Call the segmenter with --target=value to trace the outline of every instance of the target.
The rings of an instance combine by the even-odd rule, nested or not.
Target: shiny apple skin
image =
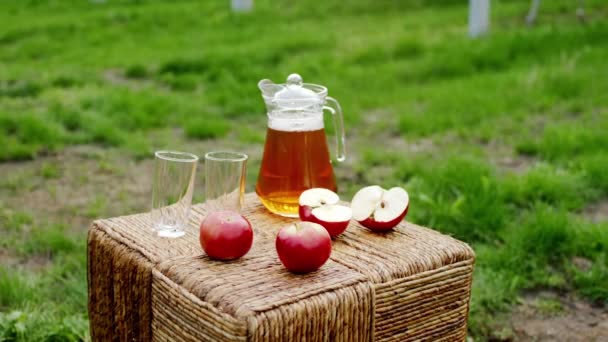
[[[345,231],[349,224],[350,220],[337,222],[323,222],[317,219],[316,222],[314,220],[313,222],[317,223],[323,226],[328,232],[332,238],[336,237],[341,234]]]
[[[299,205],[299,216],[302,221],[307,221],[314,222],[312,221],[311,220],[313,207],[308,205]]]
[[[359,223],[370,230],[379,232],[388,231],[392,229],[400,223],[406,216],[409,209],[409,204],[402,214],[396,218],[390,221],[382,222],[376,221],[369,217],[363,221],[359,221]]]
[[[277,253],[282,264],[291,272],[300,274],[312,272],[318,270],[329,258],[331,254],[331,239],[329,233],[320,225],[310,222],[301,222],[283,227],[278,234],[275,243]]]
[[[253,231],[250,223],[245,217],[234,211],[217,211],[207,216],[201,224],[200,229],[200,243],[203,249],[210,258],[220,260],[231,260],[239,258],[245,255],[251,248],[253,241]]]
[[[348,226],[350,219],[345,221],[333,222],[326,222],[319,219],[311,213],[313,209],[311,206],[301,205],[299,207],[299,216],[302,221],[312,222],[319,224],[325,228],[328,232],[332,238],[336,237],[345,231]]]

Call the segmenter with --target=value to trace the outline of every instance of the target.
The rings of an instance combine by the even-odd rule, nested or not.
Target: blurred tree
[[[526,22],[530,25],[534,23],[537,16],[540,5],[540,0],[532,0],[530,9],[526,18]],[[577,9],[576,14],[579,19],[583,20],[585,15],[584,6],[584,0],[580,0],[578,1],[579,5]]]
[[[488,31],[490,22],[489,20],[490,4],[489,0],[469,0],[469,34],[471,38],[477,37],[484,34]]]
[[[526,22],[530,25],[533,24],[536,18],[540,4],[540,0],[532,0],[531,6],[527,16],[526,18]]]
[[[235,12],[247,12],[251,10],[253,6],[253,0],[231,0],[232,10]]]

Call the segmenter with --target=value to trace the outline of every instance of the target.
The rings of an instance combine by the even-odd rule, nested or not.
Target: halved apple
[[[351,203],[353,218],[361,224],[369,229],[376,231],[385,231],[393,228],[402,221],[406,215],[409,208],[409,194],[402,188],[396,187],[386,190],[376,185],[363,188],[356,193]]]
[[[347,206],[339,205],[339,196],[332,191],[324,188],[313,188],[307,190],[302,193],[299,199],[299,215],[301,220],[317,223],[321,225],[327,230],[332,238],[342,233],[347,227],[352,216],[352,210]]]

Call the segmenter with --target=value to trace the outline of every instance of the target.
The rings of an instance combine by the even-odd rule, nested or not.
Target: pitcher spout
[[[272,81],[268,79],[263,79],[258,82],[258,88],[261,90],[263,97],[272,98],[278,92],[283,89],[283,86],[276,84]]]

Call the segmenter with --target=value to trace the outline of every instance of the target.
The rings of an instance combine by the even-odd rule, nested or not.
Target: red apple
[[[231,211],[218,211],[210,214],[202,221],[200,228],[200,242],[203,249],[210,258],[221,260],[231,260],[239,258],[246,254],[250,250],[253,240],[253,231],[251,225],[248,220],[237,212]]]
[[[321,225],[327,230],[332,238],[342,233],[347,227],[352,216],[352,209],[346,206],[338,205],[339,199],[337,194],[330,190],[322,188],[315,188],[304,191],[300,196],[299,201],[299,215],[301,220],[317,223]]]
[[[337,204],[339,201],[339,196],[334,192],[328,189],[322,188],[312,188],[302,192],[299,198],[299,210],[300,218],[303,219],[308,217],[313,209],[324,205],[331,204]]]
[[[294,273],[306,273],[314,271],[320,268],[328,259],[331,253],[331,239],[329,233],[321,225],[310,222],[300,222],[283,227],[279,232],[276,239],[276,249],[280,260],[287,269]]]
[[[387,191],[379,186],[375,185],[363,188],[357,192],[353,198],[351,205],[353,212],[353,218],[365,227],[375,231],[385,231],[391,229],[401,222],[406,215],[409,208],[409,195],[404,189],[397,187],[392,188]]]

